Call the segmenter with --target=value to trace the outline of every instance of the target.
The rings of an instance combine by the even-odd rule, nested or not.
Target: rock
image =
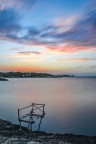
[[[66,134],[55,134],[43,132],[34,132],[34,133],[30,131],[25,127],[22,127],[22,130],[19,129],[19,125],[12,124],[12,123],[5,120],[1,120],[0,118],[0,144],[96,144],[96,136],[91,137],[87,136],[80,135]]]

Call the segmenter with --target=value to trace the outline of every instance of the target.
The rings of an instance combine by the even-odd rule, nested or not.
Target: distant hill
[[[0,81],[8,81],[8,79],[2,78],[0,78]]]
[[[0,72],[0,77],[7,78],[51,78],[64,77],[74,77],[74,75],[54,75],[46,73],[37,73],[33,72],[35,73],[31,72]]]
[[[5,77],[10,78],[32,78],[43,77],[41,78],[46,77],[55,77],[53,75],[45,73],[39,73],[25,72],[0,72],[0,77],[7,78]]]

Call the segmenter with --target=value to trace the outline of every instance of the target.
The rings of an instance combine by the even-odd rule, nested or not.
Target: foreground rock
[[[94,137],[83,136],[68,134],[63,134],[65,135],[59,134],[50,134],[43,132],[35,132],[33,133],[28,130],[24,127],[22,127],[22,130],[19,130],[19,126],[17,125],[15,125],[7,121],[3,120],[0,119],[0,144],[96,144],[96,139],[95,135]]]

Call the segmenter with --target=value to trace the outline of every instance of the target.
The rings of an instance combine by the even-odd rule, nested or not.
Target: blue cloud
[[[19,16],[13,9],[10,8],[6,9],[0,10],[0,35],[7,35],[13,33],[15,33],[21,29],[21,27],[18,23],[20,17]]]
[[[71,45],[76,46],[76,45],[79,46],[96,46],[96,5],[95,1],[93,1],[94,3],[88,6],[86,9],[85,13],[83,13],[79,19],[72,27],[72,28],[64,32],[58,32],[60,28],[61,27],[56,27],[54,24],[53,26],[51,25],[45,29],[45,31],[42,35],[41,33],[41,37],[46,38],[50,38],[50,39],[52,38],[57,39],[58,43],[70,42]],[[51,31],[46,31],[46,29],[48,29]]]
[[[28,27],[28,31],[27,35],[29,38],[35,36],[39,36],[42,31],[37,29],[34,27]]]
[[[32,27],[23,28],[18,22],[19,22],[20,17],[17,13],[13,8],[8,8],[0,10],[0,35],[2,35],[11,40],[17,41],[17,42],[26,44],[31,43],[35,44],[35,43],[39,45],[40,44],[48,45],[52,46],[51,45],[55,47],[56,45],[58,48],[58,45],[64,43],[68,43],[73,46],[96,46],[96,5],[92,5],[92,7],[91,8],[87,8],[87,10],[80,18],[69,30],[61,32],[59,31],[60,27],[61,26],[58,26],[51,24],[43,28],[38,28],[38,29],[32,26]],[[32,4],[33,0],[17,0],[17,1],[15,0],[15,2],[18,2],[28,6]],[[26,29],[27,32],[26,33],[24,36],[18,37],[17,33],[25,29]]]
[[[3,7],[4,9],[9,8],[20,9],[20,11],[22,7],[23,9],[22,10],[26,9],[26,8],[30,9],[28,8],[32,8],[36,1],[37,0],[0,0],[0,6],[1,10]]]

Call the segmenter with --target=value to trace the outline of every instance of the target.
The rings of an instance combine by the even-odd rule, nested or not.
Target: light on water
[[[45,110],[46,114],[41,126],[41,130],[44,131],[56,133],[70,133],[79,134],[92,135],[96,135],[96,123],[95,125],[96,119],[96,79],[90,78],[37,78],[33,78],[31,79],[11,79],[10,78],[8,82],[0,82],[0,118],[9,120],[10,121],[14,123],[18,123],[17,118],[17,109],[28,105],[33,102],[46,104]]]

